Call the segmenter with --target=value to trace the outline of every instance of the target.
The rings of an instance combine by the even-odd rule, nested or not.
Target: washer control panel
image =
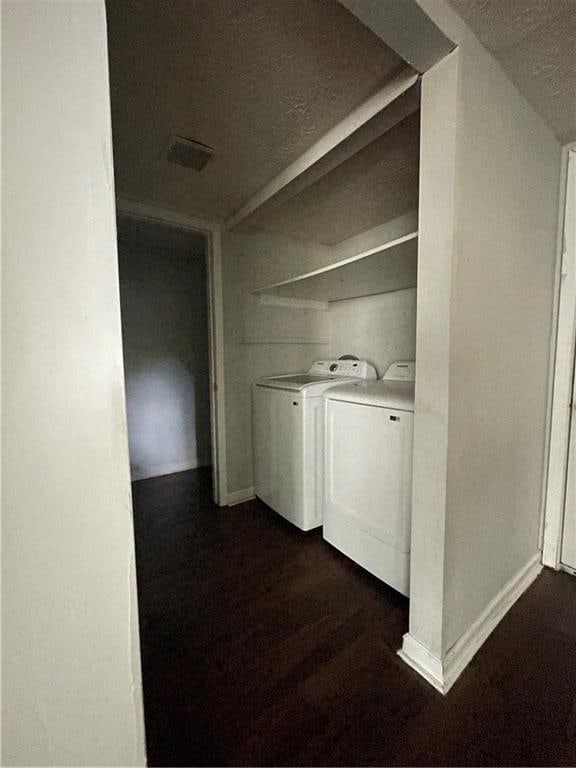
[[[336,377],[352,377],[366,379],[377,379],[376,369],[369,362],[362,360],[347,360],[326,360],[316,361],[311,367],[308,372],[309,375],[332,375]]]

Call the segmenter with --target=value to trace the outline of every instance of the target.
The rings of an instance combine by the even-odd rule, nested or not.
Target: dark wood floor
[[[134,483],[134,498],[148,765],[349,765],[576,765],[576,577],[545,571],[499,626],[446,698],[439,695],[395,655],[407,626],[408,602],[325,544],[318,532],[303,535],[258,501],[220,510],[210,502],[210,475],[205,469]]]

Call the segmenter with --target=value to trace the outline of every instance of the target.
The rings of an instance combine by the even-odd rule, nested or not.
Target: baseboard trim
[[[131,481],[138,481],[189,470],[196,469],[202,466],[209,466],[209,464],[198,464],[197,460],[189,460],[185,461],[153,466],[143,470],[135,470],[131,472]]]
[[[236,505],[255,498],[255,489],[252,487],[229,493],[228,493],[226,498],[225,505],[230,506]]]
[[[533,582],[542,570],[541,555],[539,551],[500,591],[478,618],[450,649],[446,653],[443,659],[437,657],[415,638],[408,633],[404,636],[402,649],[398,651],[399,656],[440,692],[446,694],[483,644],[512,606]]]
[[[435,688],[442,693],[446,693],[443,680],[444,678],[442,660],[433,654],[421,643],[409,633],[406,633],[403,638],[403,644],[398,653],[402,660],[417,672],[429,683]]]

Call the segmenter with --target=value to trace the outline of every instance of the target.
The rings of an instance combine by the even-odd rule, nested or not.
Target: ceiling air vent
[[[189,139],[178,136],[171,136],[168,145],[166,152],[166,159],[171,162],[181,166],[199,171],[203,170],[213,154],[214,150],[207,146]]]

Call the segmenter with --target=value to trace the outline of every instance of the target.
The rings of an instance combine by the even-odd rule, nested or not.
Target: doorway
[[[224,449],[222,319],[220,233],[217,225],[130,201],[117,200],[117,219],[119,264],[130,466],[133,481],[211,466],[213,502],[226,505],[226,478]]]

